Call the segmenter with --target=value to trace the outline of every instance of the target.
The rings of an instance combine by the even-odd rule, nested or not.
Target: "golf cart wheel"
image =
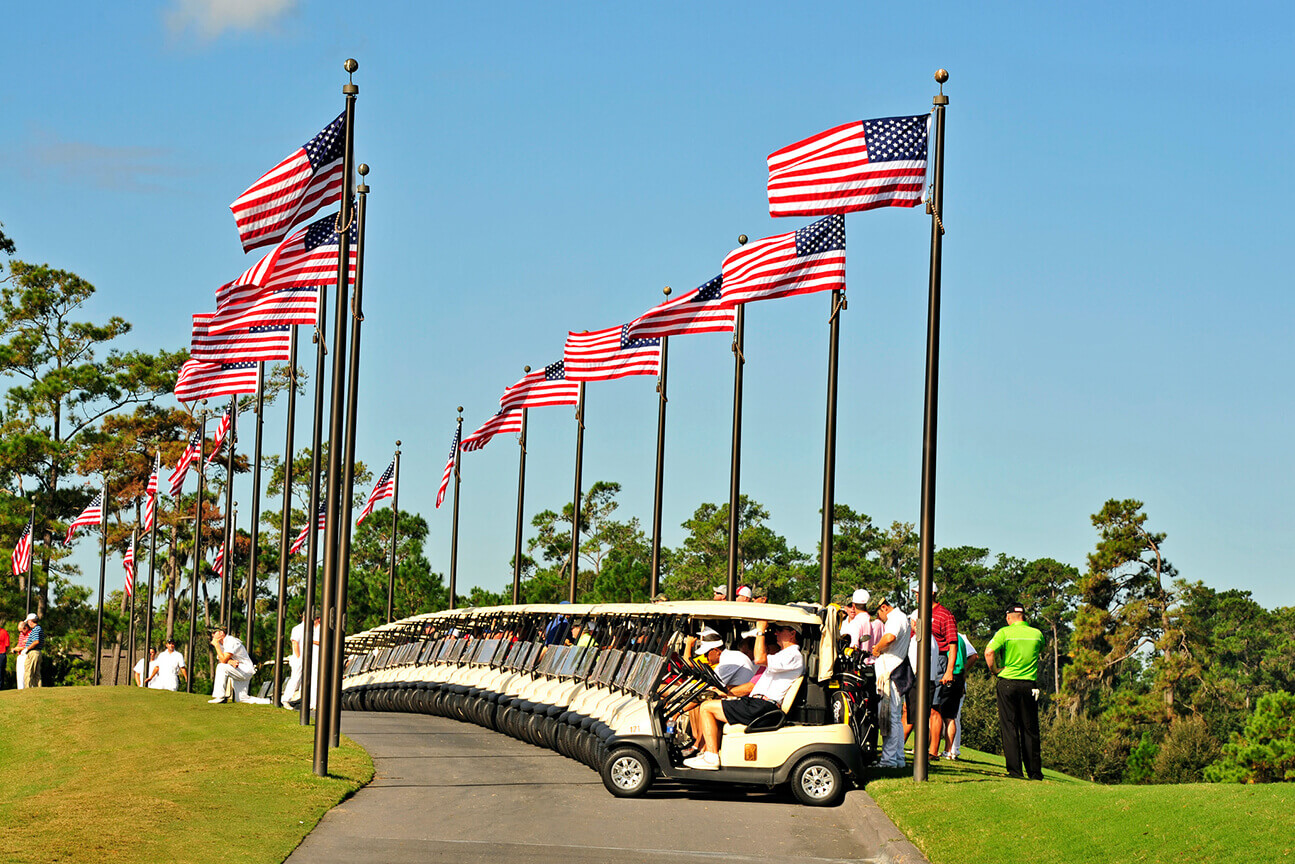
[[[843,773],[839,765],[833,758],[825,756],[810,756],[800,762],[792,772],[791,787],[794,795],[799,802],[808,806],[830,806],[836,804],[845,793],[845,782]]]
[[[640,797],[650,788],[653,778],[653,767],[650,759],[640,750],[634,747],[621,747],[611,751],[603,762],[600,771],[605,787],[615,796],[622,798]]]

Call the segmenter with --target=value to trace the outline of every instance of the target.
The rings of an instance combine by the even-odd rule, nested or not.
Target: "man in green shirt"
[[[1007,626],[999,629],[985,650],[985,658],[989,669],[997,674],[997,700],[1003,749],[1008,775],[1022,779],[1022,757],[1030,780],[1042,780],[1036,682],[1038,661],[1043,645],[1043,635],[1039,630],[1024,624],[1024,607],[1018,603],[1008,608],[1006,615]]]

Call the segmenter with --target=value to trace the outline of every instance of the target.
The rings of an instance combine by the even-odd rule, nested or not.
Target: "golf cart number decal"
[[[635,733],[640,733],[641,729],[640,725],[636,724],[632,724],[629,728],[628,732],[632,734]]]

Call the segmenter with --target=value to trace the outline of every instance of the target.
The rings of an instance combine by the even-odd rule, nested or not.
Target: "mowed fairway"
[[[326,811],[372,778],[372,763],[366,753],[347,739],[330,755],[330,777],[316,778],[311,770],[313,727],[299,727],[296,714],[267,706],[206,704],[207,697],[121,687],[80,687],[0,692],[0,861],[103,862],[281,862]]]
[[[892,820],[934,864],[1000,864],[1005,861],[1051,864],[1078,862],[1085,864],[1179,864],[1295,861],[1295,784],[1243,785],[1204,784],[1141,786],[1101,786],[1046,772],[1045,782],[1026,782],[1005,777],[1002,758],[964,749],[959,762],[933,762],[927,785],[914,784],[909,776],[893,776],[868,782],[867,790]]]

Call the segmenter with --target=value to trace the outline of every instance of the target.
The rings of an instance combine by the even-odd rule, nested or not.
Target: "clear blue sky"
[[[937,542],[1082,564],[1097,539],[1088,519],[1108,497],[1141,498],[1182,577],[1251,590],[1265,606],[1293,604],[1292,297],[1288,260],[1292,179],[1280,150],[1292,137],[1288,76],[1293,14],[1286,4],[958,4],[927,8],[855,3],[492,4],[167,0],[126,4],[21,4],[8,11],[0,152],[9,170],[0,215],[22,258],[76,271],[100,289],[89,316],[126,315],[135,325],[128,347],[184,347],[191,313],[214,310],[214,289],[247,267],[227,205],[253,180],[341,111],[344,57],[360,61],[356,157],[372,165],[359,457],[379,472],[403,439],[401,505],[428,516],[433,568],[448,569],[450,509],[432,507],[458,404],[474,428],[523,369],[559,358],[566,331],[619,325],[658,301],[664,284],[685,291],[713,276],[740,232],[757,238],[805,223],[767,217],[764,159],[773,149],[847,120],[927,111],[938,66],[950,69]],[[838,499],[884,523],[918,519],[929,223],[919,208],[849,216],[848,310],[843,319]],[[821,295],[756,304],[748,310],[743,490],[769,507],[774,528],[812,554],[819,530],[828,298]],[[725,336],[693,336],[672,343],[666,509],[669,545],[698,502],[727,500],[732,361]],[[584,476],[623,483],[621,515],[650,523],[656,405],[650,378],[590,386]],[[501,588],[509,578],[518,448],[503,437],[464,461],[459,584]],[[527,511],[559,507],[570,498],[575,426],[567,408],[532,411]],[[268,411],[268,437],[278,449],[283,409]]]

